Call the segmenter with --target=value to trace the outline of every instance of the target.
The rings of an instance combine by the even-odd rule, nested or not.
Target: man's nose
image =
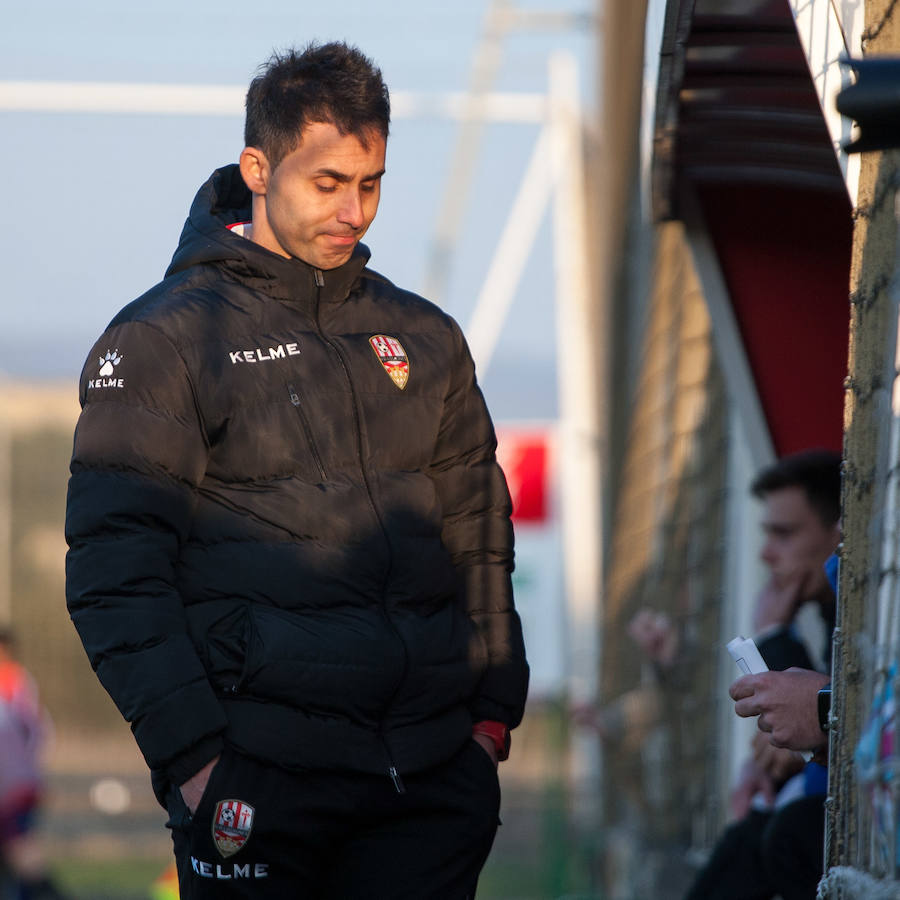
[[[342,203],[338,213],[338,219],[343,224],[349,225],[355,229],[361,229],[364,223],[364,216],[362,199],[358,191],[351,188],[344,192],[342,199]]]

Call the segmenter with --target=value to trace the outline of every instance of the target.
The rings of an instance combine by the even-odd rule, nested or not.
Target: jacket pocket
[[[250,615],[247,606],[243,604],[212,623],[206,634],[206,652],[207,670],[214,686],[228,693],[238,693],[242,689],[247,677],[248,658],[248,649],[250,641]]]
[[[287,384],[290,401],[296,411],[307,443],[308,449],[315,465],[319,476],[323,481],[327,480],[327,473],[315,441],[313,430],[300,395],[291,384]]]

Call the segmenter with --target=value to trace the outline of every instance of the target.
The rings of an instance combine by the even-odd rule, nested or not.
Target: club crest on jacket
[[[405,351],[398,339],[383,334],[379,334],[370,338],[369,342],[386,372],[397,387],[401,390],[405,388],[409,378],[409,361]]]
[[[231,799],[220,801],[216,806],[212,823],[212,833],[215,844],[220,854],[226,858],[235,854],[242,848],[248,839],[253,825],[255,809],[243,801]]]

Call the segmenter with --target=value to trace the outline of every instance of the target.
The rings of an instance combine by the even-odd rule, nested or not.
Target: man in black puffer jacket
[[[389,120],[389,99],[379,71],[356,49],[337,42],[274,56],[250,86],[241,163],[217,170],[198,193],[165,280],[120,312],[91,351],[83,372],[67,509],[67,599],[69,611],[100,680],[128,720],[170,817],[182,897],[470,898],[495,834],[499,801],[496,767],[522,714],[529,675],[510,583],[513,558],[509,495],[495,456],[495,436],[461,331],[447,314],[367,268],[368,250],[359,242],[377,211]]]

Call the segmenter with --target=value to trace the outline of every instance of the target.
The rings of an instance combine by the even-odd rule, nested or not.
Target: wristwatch
[[[821,730],[827,734],[830,726],[831,694],[831,684],[830,682],[818,691],[817,699],[818,709],[818,719]]]
[[[493,741],[497,754],[498,761],[503,761],[507,759],[509,755],[511,740],[509,728],[503,723],[497,721],[485,720],[473,724],[472,729],[472,735],[482,735],[489,738]]]

